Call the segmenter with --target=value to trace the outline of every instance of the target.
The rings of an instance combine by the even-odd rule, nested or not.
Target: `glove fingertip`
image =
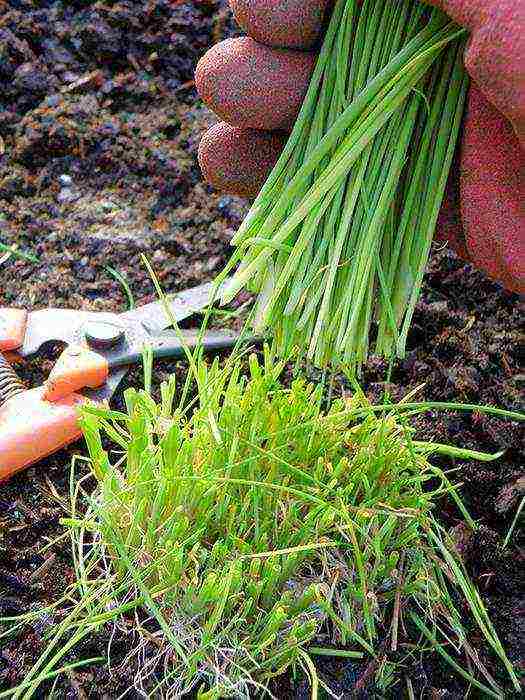
[[[195,75],[196,88],[206,105],[215,112],[220,119],[236,126],[248,129],[288,130],[292,127],[305,95],[315,63],[315,56],[309,53],[282,49],[273,49],[258,43],[249,37],[224,40],[210,49],[199,61]]]
[[[281,132],[272,132],[238,128],[223,122],[219,122],[208,130],[201,139],[198,155],[199,164],[205,181],[223,193],[252,198],[256,196],[277,160],[287,139],[287,135]]]
[[[250,36],[259,42],[273,47],[297,49],[311,49],[318,41],[322,31],[324,17],[331,0],[289,0],[285,3],[281,0],[229,0],[231,8],[238,23]]]

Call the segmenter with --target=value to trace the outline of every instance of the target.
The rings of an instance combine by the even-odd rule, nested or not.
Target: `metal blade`
[[[82,328],[86,324],[93,321],[119,324],[119,318],[117,314],[64,309],[47,308],[29,313],[23,347],[16,352],[24,357],[35,354],[45,343],[54,342],[62,342],[70,344],[83,342]]]
[[[109,400],[115,392],[128,371],[131,365],[140,362],[144,344],[137,342],[136,344],[126,345],[106,354],[111,371],[109,378],[104,386],[94,391],[84,390],[83,394],[96,401]],[[155,358],[170,358],[177,359],[185,356],[178,334],[173,331],[166,331],[157,336],[149,336],[146,342],[151,348]],[[239,334],[233,332],[207,331],[202,338],[204,352],[212,352],[233,347],[239,341]],[[185,343],[189,349],[193,349],[200,336],[200,331],[182,331]],[[260,339],[253,337],[245,338],[246,343],[257,343]]]
[[[135,328],[140,325],[145,331],[155,334],[170,327],[172,323],[167,316],[162,302],[156,301],[121,314],[50,308],[29,312],[26,333],[23,346],[17,353],[25,357],[35,354],[45,343],[58,341],[69,344],[84,342],[83,327],[92,322],[105,323]],[[171,312],[175,321],[180,321],[206,308],[211,299],[214,283],[205,283],[196,287],[168,296]]]
[[[177,322],[189,317],[195,313],[202,312],[209,304],[212,299],[214,283],[209,282],[167,297],[173,317]],[[169,328],[172,324],[161,301],[156,301],[121,314],[120,318],[125,321],[141,322],[150,332],[155,333]],[[220,289],[215,298],[220,298]]]
[[[182,330],[182,341],[178,333],[168,330],[155,336],[150,336],[147,342],[153,353],[154,358],[171,358],[176,359],[185,357],[184,344],[188,349],[193,350],[202,336],[199,330],[192,331]],[[214,331],[206,331],[202,337],[202,346],[205,353],[233,347],[239,339],[240,335],[234,332]],[[106,355],[110,368],[137,363],[141,360],[144,344],[138,345],[117,349],[112,353]],[[246,340],[258,340],[250,338]]]
[[[97,390],[82,392],[96,400],[110,399],[129,369],[125,364],[139,360],[144,345],[152,345],[157,356],[167,356],[180,354],[181,348],[176,338],[168,336],[157,338],[157,334],[170,327],[172,323],[165,310],[163,302],[157,301],[121,314],[62,309],[42,309],[29,314],[24,345],[17,353],[25,357],[35,353],[46,343],[58,341],[69,344],[86,342],[86,330],[89,324],[95,323],[99,325],[104,323],[122,328],[123,334],[122,342],[116,347],[103,352],[113,370],[105,386]],[[206,283],[168,297],[172,317],[177,322],[204,310],[212,299],[214,283]],[[205,334],[204,343],[205,349],[218,349],[234,345],[238,337],[211,333]],[[190,332],[187,337],[190,345],[194,345],[194,340]],[[215,298],[220,298],[218,292]]]

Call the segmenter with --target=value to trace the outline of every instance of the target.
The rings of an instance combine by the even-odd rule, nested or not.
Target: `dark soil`
[[[246,208],[245,201],[215,195],[201,180],[195,154],[200,134],[214,119],[196,97],[192,80],[196,59],[214,42],[237,32],[223,0],[106,2],[37,0],[10,0],[0,3],[0,241],[37,255],[37,264],[0,256],[0,304],[36,309],[47,306],[120,311],[127,305],[124,290],[106,269],[110,266],[125,275],[138,302],[148,302],[155,296],[148,275],[138,258],[146,252],[166,290],[175,291],[212,278],[228,257],[228,243]],[[395,399],[423,383],[419,398],[489,404],[515,410],[523,409],[525,338],[518,327],[524,304],[442,248],[434,251],[413,326],[407,359],[395,365],[388,388],[386,364],[371,360],[362,382],[369,396],[379,398],[387,387]],[[465,561],[512,661],[523,670],[524,544],[517,527],[505,550],[502,544],[525,490],[523,425],[475,414],[434,413],[418,419],[418,436],[486,451],[506,450],[504,457],[490,464],[451,462],[466,505],[481,527],[475,534],[468,533],[457,510],[444,500],[439,517],[448,528],[455,528]],[[74,578],[68,539],[56,539],[65,532],[58,522],[67,509],[71,455],[84,451],[80,443],[9,480],[0,490],[0,616],[18,615],[53,601]],[[62,676],[56,687],[57,698],[117,698],[130,685],[132,669],[118,665],[132,642],[125,638],[115,640],[113,670],[95,665]],[[45,619],[0,642],[0,692],[20,684],[43,648],[46,629],[58,619]],[[467,686],[434,655],[403,669],[417,697],[464,698]],[[347,697],[401,697],[406,691],[400,684],[383,696],[367,666],[324,660],[318,668],[333,688]],[[27,382],[34,386],[48,373],[55,351],[20,368]],[[73,651],[67,661],[104,654],[110,629]],[[307,698],[306,684],[286,678],[274,684],[278,698]],[[478,638],[481,656],[502,684],[506,681]],[[184,372],[182,363],[159,365],[158,380],[172,371]],[[134,370],[127,381],[137,384],[141,376]],[[39,696],[49,698],[50,685]]]

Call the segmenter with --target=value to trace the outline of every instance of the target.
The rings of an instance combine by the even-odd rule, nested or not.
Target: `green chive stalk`
[[[403,356],[460,127],[468,83],[462,60],[465,32],[439,11],[409,0],[341,0],[337,1],[314,74],[297,121],[283,153],[234,238],[235,251],[227,270],[239,266],[222,297],[225,302],[245,287],[258,294],[255,324],[257,331],[271,330],[279,353],[305,355],[318,366],[342,365],[358,370],[369,354],[373,326],[377,329],[373,353],[385,356]]]

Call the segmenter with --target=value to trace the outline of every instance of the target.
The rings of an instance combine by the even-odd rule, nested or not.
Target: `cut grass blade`
[[[497,700],[503,700],[504,696],[503,692],[497,692],[483,684],[475,678],[458,664],[445,650],[442,644],[437,641],[435,634],[427,627],[416,613],[411,613],[410,617],[422,633],[431,644],[433,649],[439,653],[452,668],[469,683],[489,697],[495,698]]]
[[[105,270],[121,285],[125,293],[128,303],[128,310],[131,310],[135,308],[135,302],[133,294],[130,286],[126,278],[117,270],[109,266],[105,266]]]
[[[525,497],[523,497],[518,507],[510,527],[503,543],[503,550],[507,547],[511,537],[525,504]]]

